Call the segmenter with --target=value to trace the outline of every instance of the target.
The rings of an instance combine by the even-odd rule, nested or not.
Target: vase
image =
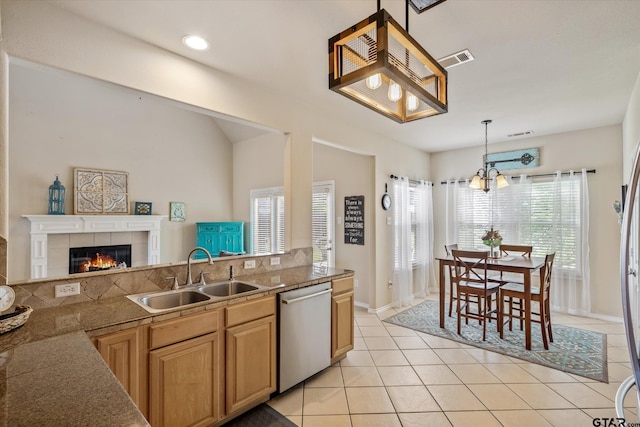
[[[491,246],[489,246],[489,258],[491,258],[495,259],[499,258],[499,252],[497,249],[497,247]]]

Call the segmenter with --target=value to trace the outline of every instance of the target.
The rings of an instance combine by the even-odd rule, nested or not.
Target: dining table
[[[541,268],[544,264],[544,257],[505,256],[497,258],[488,258],[487,263],[487,270],[521,274],[524,287],[524,310],[525,348],[531,351],[531,281],[532,273]],[[435,258],[439,261],[439,318],[441,328],[445,328],[445,286],[446,282],[445,273],[445,267],[454,265],[454,259],[452,255],[449,255]]]

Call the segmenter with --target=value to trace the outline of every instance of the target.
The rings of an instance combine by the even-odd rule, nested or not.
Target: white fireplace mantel
[[[52,234],[68,234],[87,233],[148,231],[148,265],[160,264],[160,222],[168,216],[164,215],[21,215],[30,221],[31,249],[31,259],[30,263],[31,279],[47,278],[47,235]]]

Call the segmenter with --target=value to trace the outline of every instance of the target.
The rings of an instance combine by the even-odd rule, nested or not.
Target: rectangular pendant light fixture
[[[369,17],[329,39],[329,88],[369,108],[398,122],[403,123],[447,112],[447,71],[400,26],[385,10],[382,9]]]

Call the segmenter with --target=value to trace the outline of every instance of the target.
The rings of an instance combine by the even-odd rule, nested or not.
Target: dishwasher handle
[[[286,299],[282,299],[282,303],[285,304],[291,304],[295,303],[322,295],[333,292],[333,289],[329,289],[316,293],[288,300]]]

